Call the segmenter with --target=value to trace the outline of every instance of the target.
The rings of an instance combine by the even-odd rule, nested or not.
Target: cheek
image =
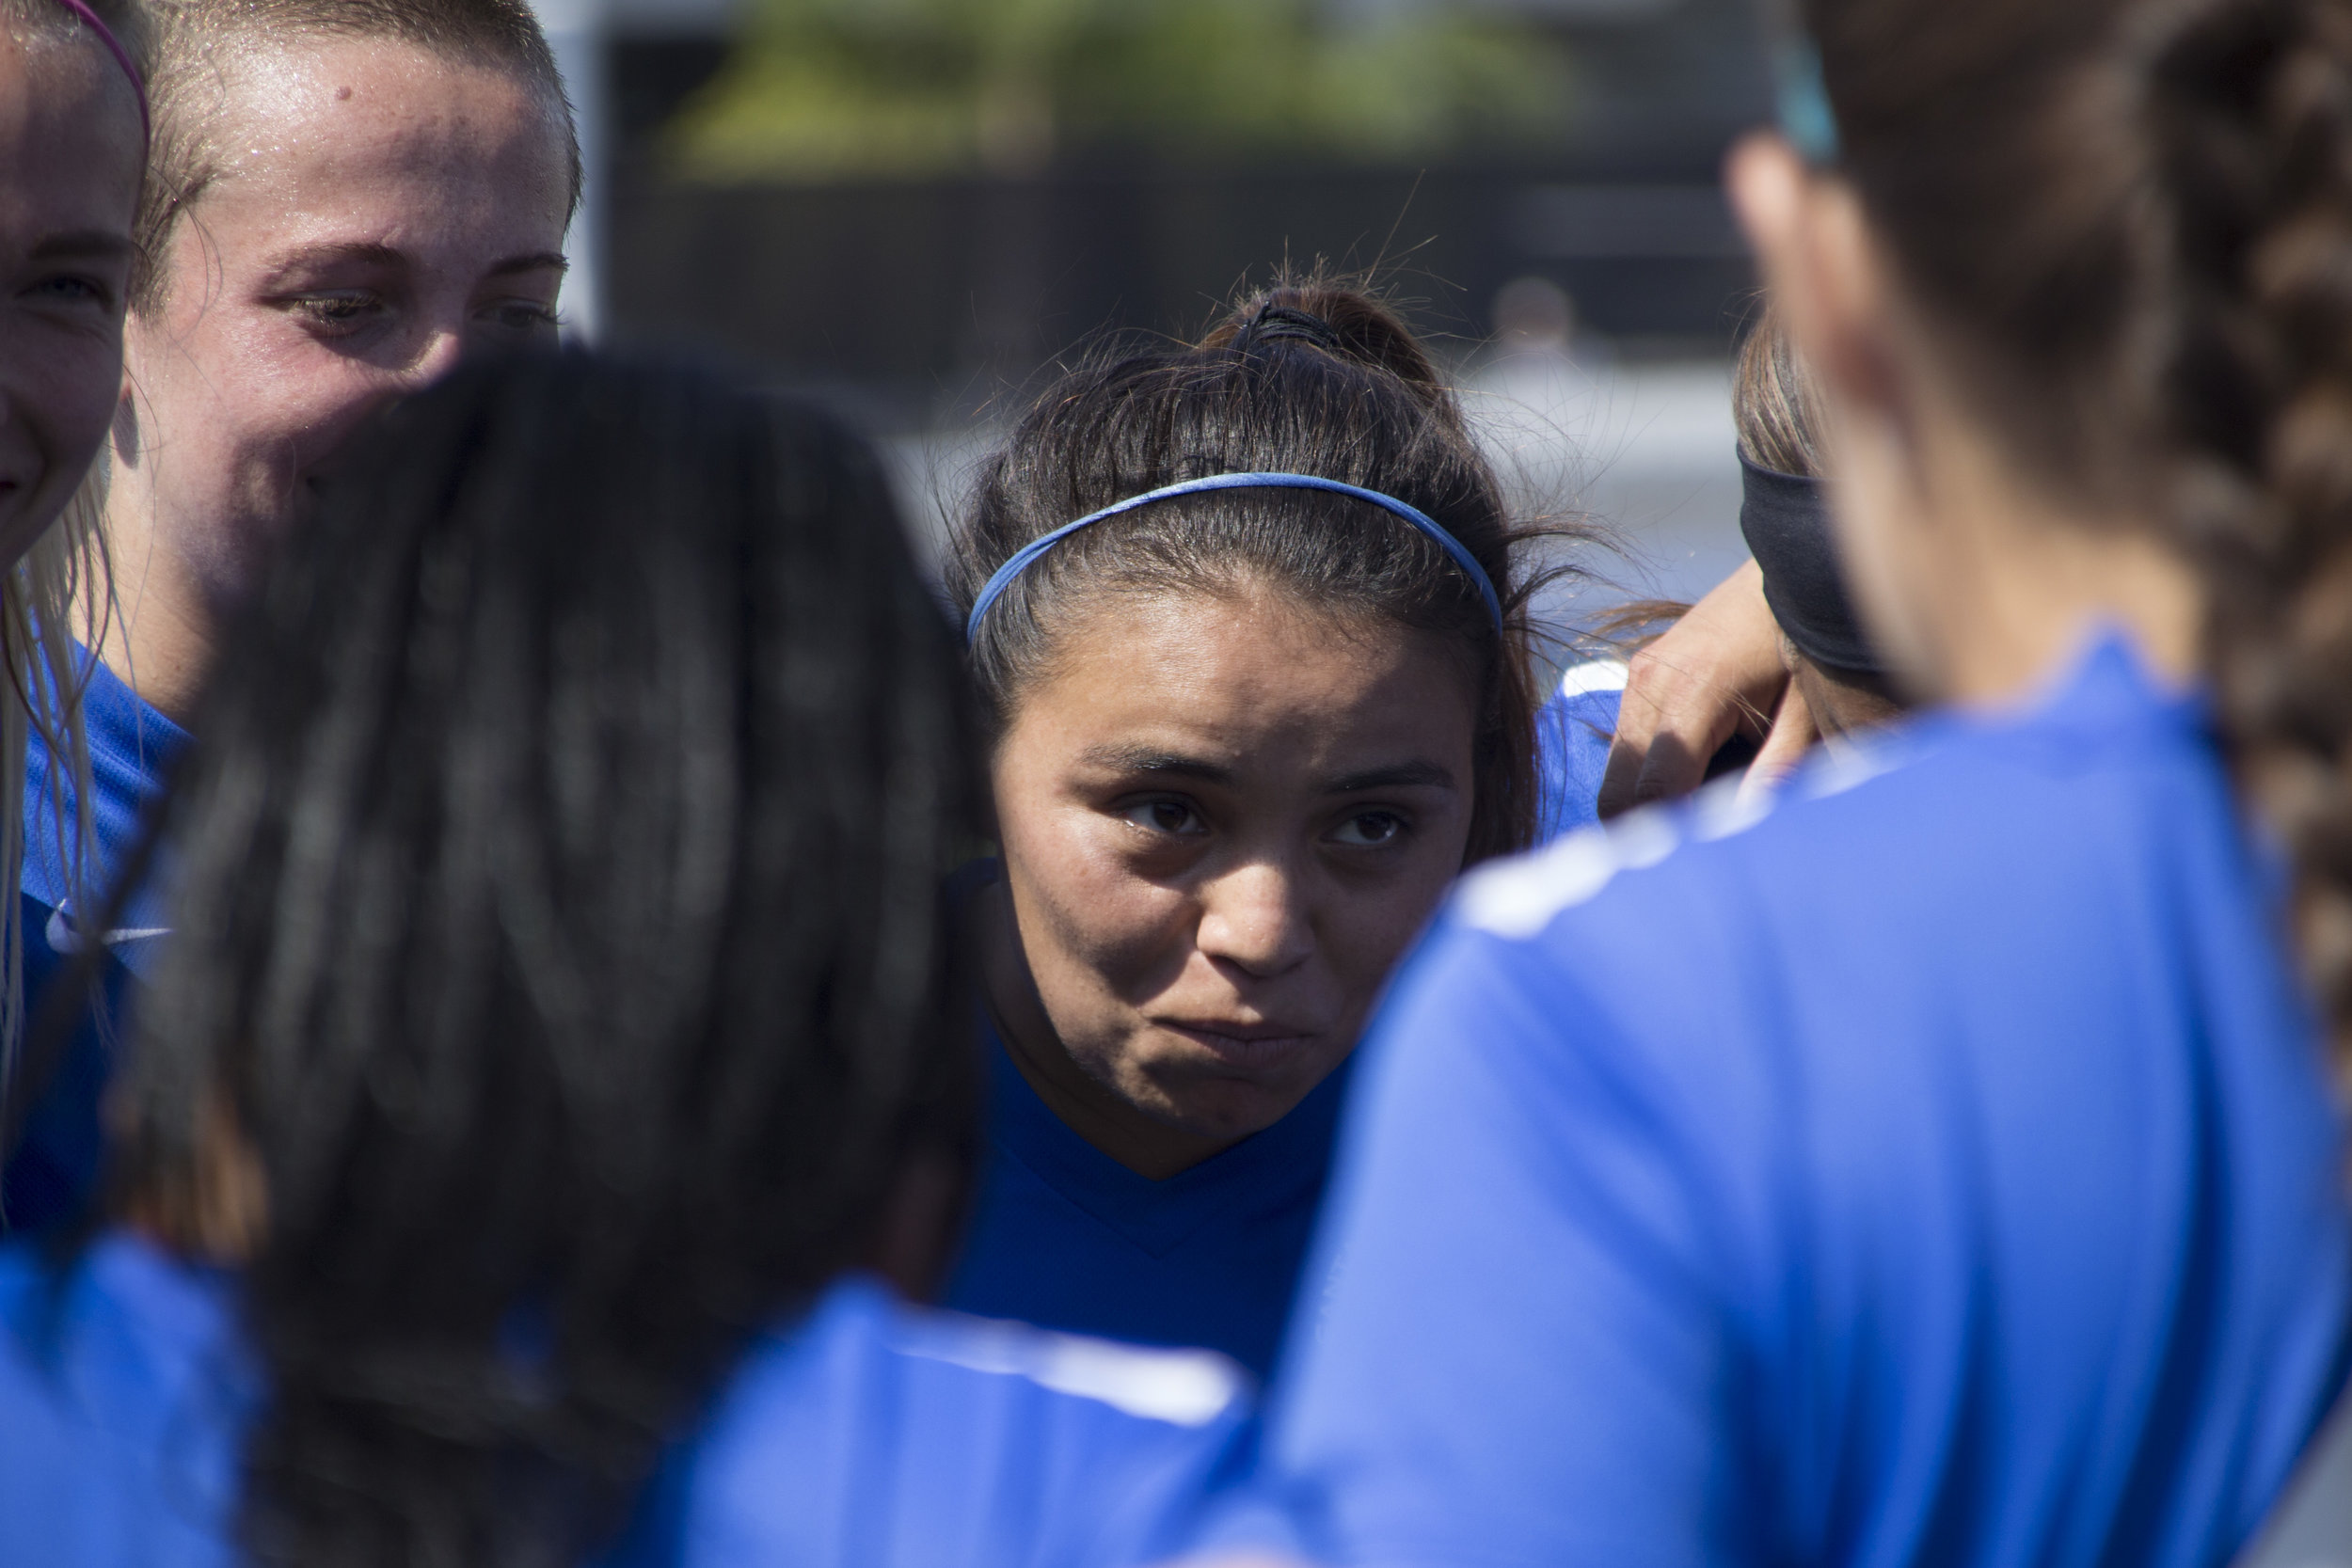
[[[1041,984],[1056,962],[1101,974],[1111,989],[1148,965],[1175,934],[1172,918],[1181,906],[1181,897],[1133,873],[1123,855],[1117,825],[1082,807],[1015,801],[999,805],[999,827],[1008,871],[1035,919],[1025,923],[1024,936]]]
[[[112,420],[119,400],[122,365],[119,337],[111,332],[93,331],[88,333],[45,334],[30,376],[11,384],[26,386],[30,395],[19,401],[10,412],[38,433],[53,465],[71,470],[75,483],[93,458]]]
[[[209,377],[245,410],[244,420],[298,426],[332,419],[373,392],[376,379],[366,363],[319,341],[285,312],[255,307],[224,308],[214,313],[210,332],[197,341],[192,366]]]
[[[145,395],[162,445],[193,457],[199,469],[262,467],[274,471],[312,460],[363,421],[386,398],[380,378],[363,362],[333,352],[277,312],[221,306],[207,310],[177,338],[168,337],[169,328],[135,333],[132,370]]]
[[[6,428],[0,430],[0,449],[11,476],[26,488],[10,492],[11,499],[0,508],[0,571],[12,566],[58,515],[74,494],[104,439],[119,400],[120,382],[119,340],[107,331],[58,332],[52,325],[7,334],[10,361],[0,367],[6,388]]]
[[[1326,927],[1323,945],[1358,1018],[1367,1011],[1390,974],[1438,910],[1460,865],[1459,847],[1450,858],[1434,854],[1375,895],[1334,899]]]

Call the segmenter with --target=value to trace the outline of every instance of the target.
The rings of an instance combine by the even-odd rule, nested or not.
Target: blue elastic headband
[[[1155,502],[1191,495],[1236,489],[1262,488],[1315,490],[1343,496],[1372,504],[1401,519],[1438,545],[1479,590],[1500,636],[1504,626],[1501,601],[1486,573],[1460,542],[1419,509],[1382,493],[1319,477],[1293,473],[1253,472],[1217,475],[1165,486],[1121,501],[1050,531],[1019,549],[991,578],[976,598],[966,627],[967,642],[976,639],[984,616],[999,596],[1039,558],[1067,537],[1096,523]]]

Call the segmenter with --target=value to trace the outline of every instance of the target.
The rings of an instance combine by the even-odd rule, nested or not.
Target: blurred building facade
[[[913,510],[933,543],[990,430],[1038,370],[1102,329],[1197,336],[1236,293],[1285,265],[1370,271],[1458,369],[1474,415],[1524,506],[1587,511],[1617,530],[1627,554],[1593,562],[1608,580],[1586,602],[1602,607],[1628,593],[1692,596],[1740,559],[1725,356],[1752,305],[1753,274],[1716,187],[1730,139],[1765,118],[1769,101],[1750,0],[1486,0],[1476,9],[1539,31],[1568,61],[1562,122],[1537,143],[1388,157],[1258,146],[1241,154],[1078,145],[1018,171],[967,167],[919,175],[717,176],[678,154],[677,126],[726,74],[765,7],[951,8],[961,0],[539,0],[593,126],[594,193],[575,245],[584,260],[566,310],[606,342],[691,348],[844,401],[894,441]],[[1418,13],[1465,11],[1438,0],[1320,0],[1333,25],[1374,32]]]
[[[1765,97],[1745,0],[1497,0],[1564,41],[1573,75],[1564,129],[1538,147],[1401,162],[1312,155],[1187,158],[1081,150],[1030,172],[791,182],[697,178],[681,167],[664,131],[723,68],[743,8],[727,0],[610,0],[604,70],[611,130],[600,226],[604,327],[613,340],[684,342],[758,362],[793,380],[858,385],[899,420],[1009,384],[1101,327],[1196,334],[1236,290],[1283,264],[1372,271],[1430,329],[1465,355],[1492,333],[1494,302],[1514,280],[1535,277],[1565,289],[1581,329],[1633,356],[1719,351],[1741,318],[1751,270],[1714,184],[1727,140],[1761,117]],[[1336,15],[1375,27],[1418,0],[1332,0]]]

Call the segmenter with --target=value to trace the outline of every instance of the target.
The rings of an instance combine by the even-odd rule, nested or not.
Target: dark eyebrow
[[[406,260],[395,247],[371,243],[310,245],[294,251],[279,260],[273,269],[273,275],[280,275],[301,265],[339,261],[354,261],[380,265],[399,265]],[[564,272],[569,267],[562,253],[538,251],[500,260],[488,269],[486,277],[499,277],[548,269]]]
[[[541,252],[518,256],[503,260],[494,264],[488,271],[487,276],[493,277],[504,277],[523,273],[552,269],[560,273],[568,272],[568,260],[563,254],[555,252]]]
[[[391,246],[371,243],[316,245],[299,247],[278,259],[270,269],[270,277],[275,279],[301,266],[342,261],[352,261],[382,265],[396,265],[405,261],[400,252]]]
[[[1235,783],[1232,769],[1206,760],[1142,746],[1104,745],[1088,749],[1081,757],[1088,764],[1114,772],[1168,775],[1228,786]]]
[[[1145,746],[1106,745],[1090,748],[1082,754],[1086,763],[1114,772],[1160,775],[1191,779],[1228,787],[1237,781],[1233,768],[1208,760]],[[1457,786],[1454,774],[1444,767],[1422,759],[1340,776],[1319,784],[1319,793],[1334,795],[1361,793],[1380,789],[1431,787],[1451,789]]]
[[[301,245],[272,261],[263,286],[278,289],[287,283],[287,275],[313,265],[330,265],[338,261],[358,261],[368,265],[400,265],[403,257],[389,245]]]
[[[65,257],[94,257],[111,259],[131,254],[134,246],[127,236],[103,230],[84,230],[54,235],[40,242],[32,251],[33,258],[44,260]]]
[[[1415,761],[1343,776],[1321,784],[1321,792],[1328,794],[1350,794],[1381,789],[1428,787],[1451,789],[1456,787],[1456,781],[1450,769],[1432,762]]]

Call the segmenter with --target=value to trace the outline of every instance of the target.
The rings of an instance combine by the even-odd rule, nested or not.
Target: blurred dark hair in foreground
[[[695,374],[561,356],[474,367],[403,406],[282,562],[232,644],[198,726],[206,743],[172,822],[180,917],[128,1084],[119,1201],[185,1248],[247,1260],[246,1315],[272,1389],[247,1452],[244,1534],[262,1559],[310,1563],[568,1560],[618,1521],[664,1438],[697,1409],[743,1341],[866,1253],[897,1181],[920,1158],[969,1164],[974,1084],[947,988],[937,888],[973,802],[960,673],[939,613],[917,580],[872,452],[811,409],[747,396]]]

